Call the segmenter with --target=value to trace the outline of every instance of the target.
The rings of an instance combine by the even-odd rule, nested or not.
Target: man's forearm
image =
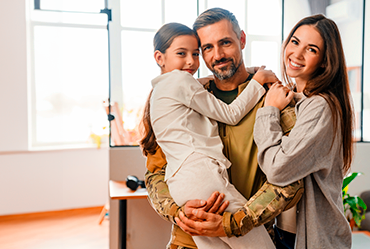
[[[160,170],[152,173],[148,170],[145,175],[145,182],[148,193],[148,197],[151,204],[158,214],[164,218],[164,219],[176,224],[174,218],[178,216],[178,214],[181,209],[175,202],[170,195],[168,187],[164,180],[165,176],[165,166]]]
[[[289,209],[297,204],[303,194],[304,188],[303,179],[285,187],[279,187],[266,182],[255,195],[251,197],[249,201],[243,207],[233,214],[225,212],[223,216],[223,227],[228,237],[236,236],[237,237],[244,235],[257,226],[262,225],[272,220],[282,212]]]

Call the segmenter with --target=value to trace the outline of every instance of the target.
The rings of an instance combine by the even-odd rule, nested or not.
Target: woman
[[[258,157],[259,165],[266,175],[269,182],[280,186],[287,185],[300,179],[304,179],[305,191],[302,198],[297,207],[297,227],[296,248],[351,248],[351,230],[343,212],[342,195],[341,190],[343,178],[350,168],[353,155],[352,133],[353,129],[353,115],[345,59],[339,31],[335,23],[331,20],[322,15],[315,15],[303,19],[296,24],[283,44],[282,67],[283,77],[296,93],[280,84],[274,84],[267,94],[264,107],[258,110],[254,131],[254,138],[259,150]],[[297,104],[295,109],[297,117],[296,123],[288,137],[283,137],[279,121],[280,111],[294,98]]]

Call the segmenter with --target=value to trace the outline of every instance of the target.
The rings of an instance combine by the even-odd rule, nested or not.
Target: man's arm
[[[162,169],[156,170],[154,174],[148,170],[145,175],[145,182],[148,193],[148,197],[152,206],[158,214],[164,218],[164,219],[176,224],[174,219],[178,214],[181,209],[175,202],[172,198],[169,192],[168,187],[164,180],[165,176],[165,165]]]
[[[198,210],[192,214],[202,222],[188,219],[181,211],[179,218],[176,218],[177,225],[181,227],[186,232],[193,236],[205,236],[214,237],[225,236],[225,234],[229,237],[235,236],[238,237],[244,235],[257,226],[267,223],[283,212],[289,209],[297,204],[303,194],[304,188],[303,180],[300,180],[286,187],[279,187],[266,182],[255,195],[251,197],[249,201],[240,209],[235,213],[224,212],[222,216],[218,214],[209,213],[199,210]]]
[[[155,154],[148,154],[146,163],[147,171],[145,175],[145,182],[148,193],[148,197],[152,206],[159,215],[170,222],[175,223],[174,218],[178,213],[181,207],[177,206],[175,202],[170,195],[168,187],[164,180],[165,176],[165,170],[167,162],[164,154],[161,148],[157,146]]]
[[[166,161],[165,156],[160,147],[158,146],[155,154],[148,154],[146,166],[148,170],[145,175],[145,182],[148,193],[148,197],[151,204],[158,214],[164,218],[164,219],[176,224],[174,218],[178,216],[181,209],[189,218],[193,218],[192,211],[198,209],[212,213],[223,213],[229,204],[228,201],[223,202],[225,196],[216,192],[213,193],[207,201],[201,200],[190,200],[182,207],[178,206],[170,195],[168,187],[164,180],[165,176]]]

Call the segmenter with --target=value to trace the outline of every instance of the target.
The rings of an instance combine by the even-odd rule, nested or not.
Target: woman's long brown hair
[[[335,22],[325,17],[324,15],[319,14],[304,18],[296,24],[283,44],[282,53],[285,53],[285,49],[296,30],[303,25],[309,25],[314,27],[320,34],[324,42],[324,52],[323,67],[319,67],[312,77],[307,83],[303,93],[308,97],[315,95],[320,95],[327,101],[330,107],[333,118],[333,123],[334,131],[338,130],[338,120],[340,120],[341,135],[342,139],[343,165],[343,173],[348,172],[351,166],[354,150],[353,137],[354,117],[347,72],[345,58],[340,35],[338,28]],[[282,56],[282,64],[283,79],[292,86],[292,82],[286,71],[284,56]]]

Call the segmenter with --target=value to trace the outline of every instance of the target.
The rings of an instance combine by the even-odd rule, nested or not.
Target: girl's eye
[[[184,56],[186,54],[183,52],[178,52],[177,54],[181,56]]]
[[[313,48],[309,48],[308,51],[309,51],[316,54],[318,52]]]
[[[197,57],[199,57],[199,55],[201,54],[197,53],[192,54]]]

